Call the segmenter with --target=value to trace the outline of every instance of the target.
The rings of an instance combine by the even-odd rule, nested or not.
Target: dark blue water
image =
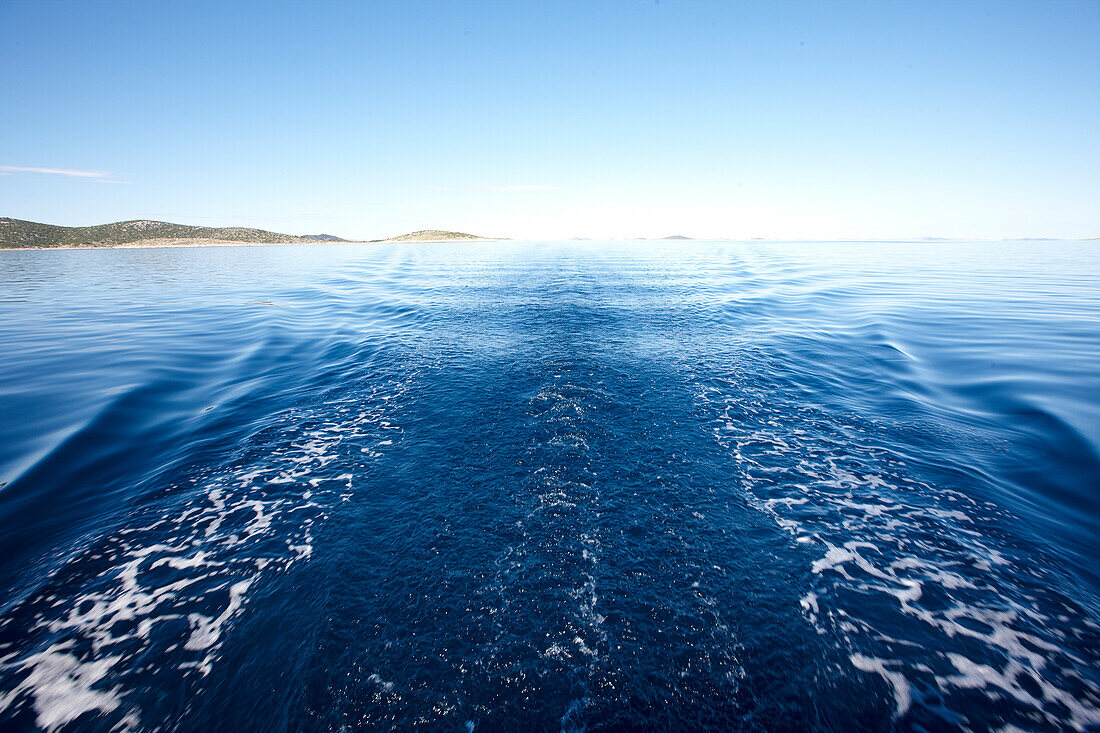
[[[474,246],[414,245],[0,252],[0,728],[156,730],[614,730],[630,728],[760,730],[1083,730],[1100,723],[1100,247],[1075,243],[915,244],[506,243]]]

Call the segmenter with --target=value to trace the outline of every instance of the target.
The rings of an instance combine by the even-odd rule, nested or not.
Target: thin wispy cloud
[[[0,175],[27,174],[37,174],[52,175],[89,180],[100,182],[123,183],[110,177],[111,173],[100,171],[95,171],[41,167],[0,165]]]

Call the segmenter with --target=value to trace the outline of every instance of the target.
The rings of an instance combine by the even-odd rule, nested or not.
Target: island
[[[167,247],[172,246],[230,246],[253,245],[349,243],[354,241],[327,234],[292,235],[252,228],[236,227],[205,227],[150,220],[133,220],[86,227],[68,227],[5,217],[0,217],[0,249],[11,250]],[[498,241],[490,238],[459,232],[429,229],[378,240],[357,240],[361,243],[410,242],[451,242]]]
[[[428,230],[421,230],[380,240],[373,240],[380,242],[447,242],[470,241],[502,241],[496,238],[484,237],[461,232],[430,229]]]

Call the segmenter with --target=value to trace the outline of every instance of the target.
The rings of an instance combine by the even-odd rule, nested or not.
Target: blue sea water
[[[1088,730],[1100,722],[1100,247],[1088,243],[500,243],[471,245],[331,245],[0,253],[0,728],[7,730],[624,730]]]

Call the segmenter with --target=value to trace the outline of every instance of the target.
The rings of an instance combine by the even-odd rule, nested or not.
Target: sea
[[[0,251],[0,730],[348,731],[371,730],[1100,731],[1100,242],[517,242]]]

